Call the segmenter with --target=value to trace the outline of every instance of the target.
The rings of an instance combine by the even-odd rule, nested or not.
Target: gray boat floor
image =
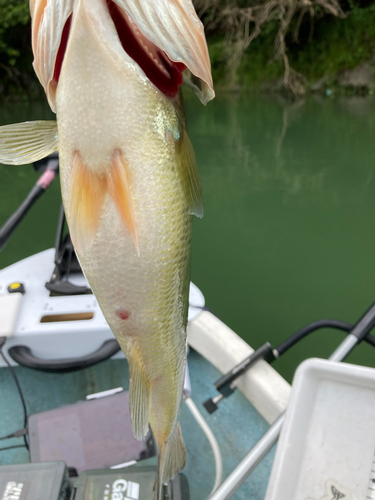
[[[217,395],[212,384],[221,374],[216,369],[196,352],[191,350],[188,359],[192,389],[192,398],[216,436],[222,453],[225,478],[263,434],[268,429],[268,425],[241,393],[236,392],[229,398],[222,401],[218,410],[212,415],[208,414],[201,404],[209,397]],[[26,400],[29,415],[35,413],[84,400],[86,395],[122,386],[128,390],[128,366],[126,360],[109,360],[75,373],[55,374],[40,372],[22,367],[14,367]],[[187,463],[184,473],[188,477],[191,500],[205,500],[210,492],[213,485],[215,474],[215,466],[211,448],[205,436],[186,406],[182,404],[180,419],[187,449]],[[0,368],[0,436],[5,436],[23,427],[23,410],[16,386],[8,368]],[[274,450],[272,450],[232,498],[236,500],[263,500],[272,465]],[[27,448],[17,448],[12,450],[0,452],[0,465],[29,462]],[[0,447],[22,444],[22,438],[0,441]]]

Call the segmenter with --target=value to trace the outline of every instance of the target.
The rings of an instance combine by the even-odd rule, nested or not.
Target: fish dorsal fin
[[[195,85],[197,94],[201,101],[205,104],[214,97],[214,93],[211,72],[211,66],[203,26],[196,13],[191,0],[112,0],[119,6],[123,8],[141,31],[145,37],[166,53],[173,62],[182,62],[201,83]],[[187,78],[189,79],[189,72]]]
[[[32,44],[34,56],[34,61],[33,65],[37,75],[47,95],[48,100],[52,110],[55,111],[55,96],[57,84],[55,71],[58,54],[60,49],[64,50],[66,31],[69,27],[69,19],[78,3],[78,0],[51,1],[43,0],[32,0],[30,3],[30,9],[32,20]]]
[[[180,123],[179,132],[179,138],[175,139],[175,150],[177,166],[189,206],[189,213],[198,217],[202,218],[204,214],[203,205],[202,188],[194,150],[187,132],[184,126]]]
[[[0,127],[0,163],[14,165],[19,165],[32,163],[45,157],[52,153],[58,149],[58,144],[57,123],[54,121],[36,121],[32,122],[26,122],[8,125]]]

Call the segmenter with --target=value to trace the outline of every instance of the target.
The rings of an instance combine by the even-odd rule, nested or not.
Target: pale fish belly
[[[82,31],[76,26],[66,54],[56,96],[62,194],[66,211],[68,206],[69,185],[73,155],[78,152],[85,166],[96,173],[105,175],[114,151],[120,150],[128,166],[131,179],[131,189],[139,241],[139,257],[131,235],[122,221],[110,196],[105,195],[98,230],[92,245],[78,255],[82,268],[112,330],[127,355],[131,352],[143,366],[152,388],[150,414],[150,421],[157,439],[159,434],[164,439],[171,434],[176,423],[181,399],[185,365],[191,219],[177,168],[174,149],[169,138],[178,132],[178,120],[173,106],[147,79],[139,68],[124,54],[98,45],[94,36],[90,37],[90,28],[82,22]]]

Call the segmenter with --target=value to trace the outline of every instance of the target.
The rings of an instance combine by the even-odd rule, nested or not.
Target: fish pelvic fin
[[[113,199],[119,214],[125,226],[129,231],[133,239],[138,255],[139,256],[139,251],[138,234],[132,196],[131,189],[131,178],[128,166],[124,159],[120,150],[116,150],[113,155],[110,172],[107,176],[108,191]]]
[[[77,150],[73,155],[72,170],[70,180],[68,204],[68,214],[69,228],[73,244],[79,254],[91,247],[99,225],[102,204],[106,190],[106,182],[104,177],[100,177],[85,166],[80,154]]]
[[[113,154],[110,166],[103,175],[95,173],[85,165],[79,152],[75,151],[73,155],[72,170],[70,180],[68,204],[68,220],[73,243],[79,254],[91,247],[99,227],[102,205],[107,192],[111,196],[123,223],[130,233],[139,256],[138,236],[132,197],[129,171],[120,151],[116,150]]]
[[[154,491],[154,500],[162,500],[162,489],[164,484],[166,483],[184,469],[186,462],[186,451],[183,437],[181,429],[180,422],[177,422],[174,431],[166,443],[162,444],[158,452],[158,475]]]
[[[202,187],[196,160],[195,152],[185,127],[181,124],[179,128],[179,138],[175,142],[175,150],[177,167],[180,175],[180,177],[187,200],[190,214],[195,215],[200,218],[202,218],[204,214],[203,204]]]
[[[13,124],[0,127],[0,163],[12,165],[19,165],[32,163],[45,157],[52,153],[58,149],[58,140],[57,125],[56,121],[33,121]]]
[[[131,420],[134,436],[139,440],[144,440],[144,439],[149,431],[149,419],[150,397],[150,392],[151,384],[145,372],[143,363],[136,347],[132,346],[128,351],[127,356],[129,363],[130,380],[129,395]]]

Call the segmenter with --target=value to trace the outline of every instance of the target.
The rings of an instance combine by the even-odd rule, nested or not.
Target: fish
[[[110,327],[129,363],[130,411],[134,436],[143,440],[151,428],[156,442],[158,457],[158,477],[155,489],[157,499],[161,497],[162,485],[183,469],[187,456],[178,417],[183,393],[187,345],[186,334],[188,305],[192,216],[203,217],[202,190],[194,151],[186,129],[181,90],[183,82],[189,86],[204,105],[214,97],[210,60],[203,26],[190,0],[30,0],[34,69],[45,91],[50,107],[56,114],[56,121],[36,121],[0,127],[0,163],[29,164],[59,150],[61,192],[70,233],[81,267]]]

